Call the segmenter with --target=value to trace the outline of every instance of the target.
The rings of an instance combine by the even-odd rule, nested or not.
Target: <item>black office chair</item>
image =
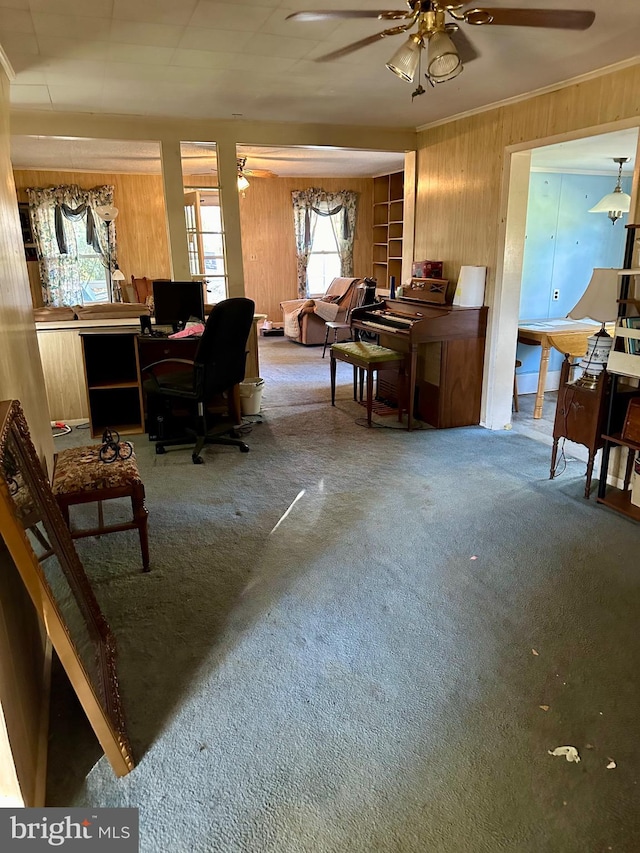
[[[193,464],[203,463],[200,453],[205,444],[212,443],[236,446],[243,452],[249,452],[249,446],[238,437],[234,427],[240,422],[239,401],[239,383],[244,379],[247,341],[253,320],[255,305],[252,300],[245,298],[230,298],[213,306],[193,360],[171,358],[155,362],[144,369],[152,375],[143,383],[146,394],[164,404],[167,412],[178,400],[197,404],[196,429],[178,437],[163,437],[160,432],[156,446],[156,454],[164,454],[166,447],[189,443],[196,440],[192,455]],[[221,428],[208,433],[206,410],[211,398],[226,393],[230,417],[236,416],[234,423],[224,422]],[[170,370],[172,364],[176,366],[176,370]],[[181,371],[179,365],[185,365]]]

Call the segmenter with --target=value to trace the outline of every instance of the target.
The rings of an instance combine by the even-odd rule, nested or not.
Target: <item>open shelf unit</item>
[[[81,334],[86,383],[88,394],[91,437],[100,437],[107,426],[122,434],[144,433],[144,418],[142,394],[139,377],[136,347],[136,335],[123,333],[87,333]]]
[[[388,290],[390,286],[390,277],[394,275],[396,286],[401,284],[403,244],[404,192],[404,171],[374,177],[373,242],[373,276],[376,280],[379,289]]]
[[[640,508],[631,503],[631,492],[629,488],[629,481],[636,454],[640,452],[640,445],[624,439],[617,431],[619,420],[616,416],[616,407],[620,409],[620,400],[634,395],[640,395],[640,389],[621,388],[620,377],[640,380],[640,354],[633,354],[633,347],[640,347],[640,333],[624,326],[624,319],[638,313],[638,293],[634,291],[632,296],[631,280],[640,274],[640,269],[634,268],[635,238],[640,225],[628,224],[623,266],[627,274],[621,277],[620,296],[618,303],[618,319],[611,352],[606,369],[611,376],[610,400],[605,432],[602,437],[604,442],[597,502],[640,523]],[[626,448],[628,454],[623,488],[616,488],[607,484],[611,452],[615,447]]]

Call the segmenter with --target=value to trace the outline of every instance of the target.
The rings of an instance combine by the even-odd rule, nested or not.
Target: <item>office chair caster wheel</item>
[[[244,444],[240,446],[240,451],[243,453],[248,453],[250,449],[248,445]]]
[[[163,455],[166,453],[166,449],[163,445],[159,444],[156,444],[155,449],[156,455]]]
[[[192,454],[192,458],[193,464],[200,465],[198,464],[203,464],[204,461],[201,456],[200,456],[196,454]]]

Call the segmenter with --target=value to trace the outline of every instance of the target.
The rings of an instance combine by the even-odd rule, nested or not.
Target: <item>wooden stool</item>
[[[102,462],[99,455],[101,445],[93,445],[67,449],[55,456],[52,489],[73,539],[138,528],[144,571],[149,571],[149,555],[147,525],[148,512],[145,505],[145,493],[134,454],[127,459],[117,458],[111,463]],[[131,497],[133,516],[131,521],[105,526],[102,501],[122,497]],[[70,522],[69,506],[98,501],[98,527],[90,529],[72,529]]]
[[[360,376],[360,400],[362,400],[362,370],[366,373],[367,396],[366,401],[368,427],[371,427],[372,419],[373,387],[373,376],[375,371],[396,367],[399,371],[400,381],[400,392],[398,396],[398,420],[402,421],[404,394],[404,379],[405,355],[401,353],[382,346],[357,341],[331,345],[330,354],[331,388],[331,404],[335,407],[336,361],[340,360],[353,365],[353,386],[354,400],[357,401],[358,376]]]

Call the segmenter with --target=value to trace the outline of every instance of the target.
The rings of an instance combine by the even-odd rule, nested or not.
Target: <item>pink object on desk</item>
[[[201,324],[195,324],[178,332],[172,334],[168,336],[171,339],[176,339],[188,337],[201,336],[204,331],[204,325],[200,323]]]

